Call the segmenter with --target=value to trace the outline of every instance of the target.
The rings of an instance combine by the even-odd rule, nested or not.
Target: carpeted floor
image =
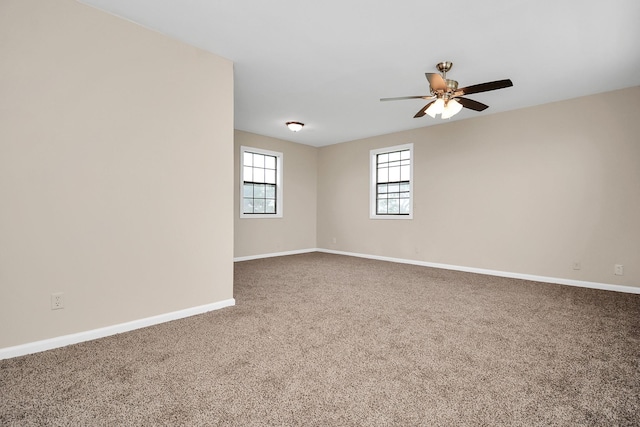
[[[431,426],[640,425],[640,296],[486,276],[327,254],[315,253],[235,263],[235,307],[43,353],[0,361],[0,425],[178,425]]]

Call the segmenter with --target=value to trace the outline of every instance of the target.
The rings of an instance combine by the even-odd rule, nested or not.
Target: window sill
[[[382,215],[370,214],[369,220],[370,219],[391,220],[410,220],[414,219],[412,214],[404,215]]]

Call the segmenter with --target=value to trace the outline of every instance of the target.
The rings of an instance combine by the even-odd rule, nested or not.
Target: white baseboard
[[[318,252],[358,257],[378,260],[422,266],[481,274],[540,282],[580,287],[612,291],[635,294],[640,294],[640,287],[627,286],[567,279],[508,272],[470,267],[461,266],[420,261],[356,253],[318,248]]]
[[[133,321],[97,329],[29,343],[0,349],[0,360],[49,350],[113,335],[166,322],[212,311],[235,305],[235,299],[232,298],[214,303],[163,314]],[[233,258],[234,262],[315,252],[319,252],[378,260],[481,274],[540,282],[588,288],[635,294],[640,294],[640,288],[636,287],[549,277],[477,268],[381,256],[318,248],[306,249]]]
[[[163,314],[146,318],[96,329],[34,342],[0,349],[0,360],[21,356],[53,349],[109,336],[162,323],[212,311],[235,305],[235,299],[232,298],[222,301]]]
[[[234,262],[246,261],[250,260],[266,258],[282,256],[301,254],[322,251],[317,248],[309,248],[307,249],[295,250],[282,252],[263,254],[247,256],[233,258]]]
[[[596,289],[635,294],[640,294],[640,287],[628,286],[559,278],[493,270],[471,267],[453,265],[406,259],[405,259],[349,252],[320,248],[311,248],[307,249],[265,254],[234,258],[234,262],[306,253],[315,252],[319,252],[364,258],[429,267],[488,275],[548,283]]]

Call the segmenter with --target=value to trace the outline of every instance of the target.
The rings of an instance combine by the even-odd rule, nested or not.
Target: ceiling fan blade
[[[446,91],[447,87],[446,83],[440,74],[434,73],[425,73],[425,75],[433,91],[437,91],[439,90]]]
[[[414,118],[418,118],[422,117],[426,114],[426,110],[436,101],[432,101],[427,104],[419,111],[418,111],[414,117]]]
[[[455,93],[456,96],[461,95],[465,95],[483,92],[495,90],[510,87],[514,85],[510,79],[501,80],[474,85],[458,89]]]
[[[393,101],[397,100],[416,99],[429,99],[434,97],[430,95],[425,95],[423,96],[411,96],[399,97],[385,98],[381,98],[380,101]]]
[[[459,97],[460,98],[455,98],[463,107],[477,111],[482,111],[488,108],[488,105],[481,103],[471,99]]]

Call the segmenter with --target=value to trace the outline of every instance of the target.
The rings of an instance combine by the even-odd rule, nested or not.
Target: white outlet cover
[[[64,308],[63,293],[54,293],[52,294],[51,295],[51,309],[53,310],[62,309]]]

